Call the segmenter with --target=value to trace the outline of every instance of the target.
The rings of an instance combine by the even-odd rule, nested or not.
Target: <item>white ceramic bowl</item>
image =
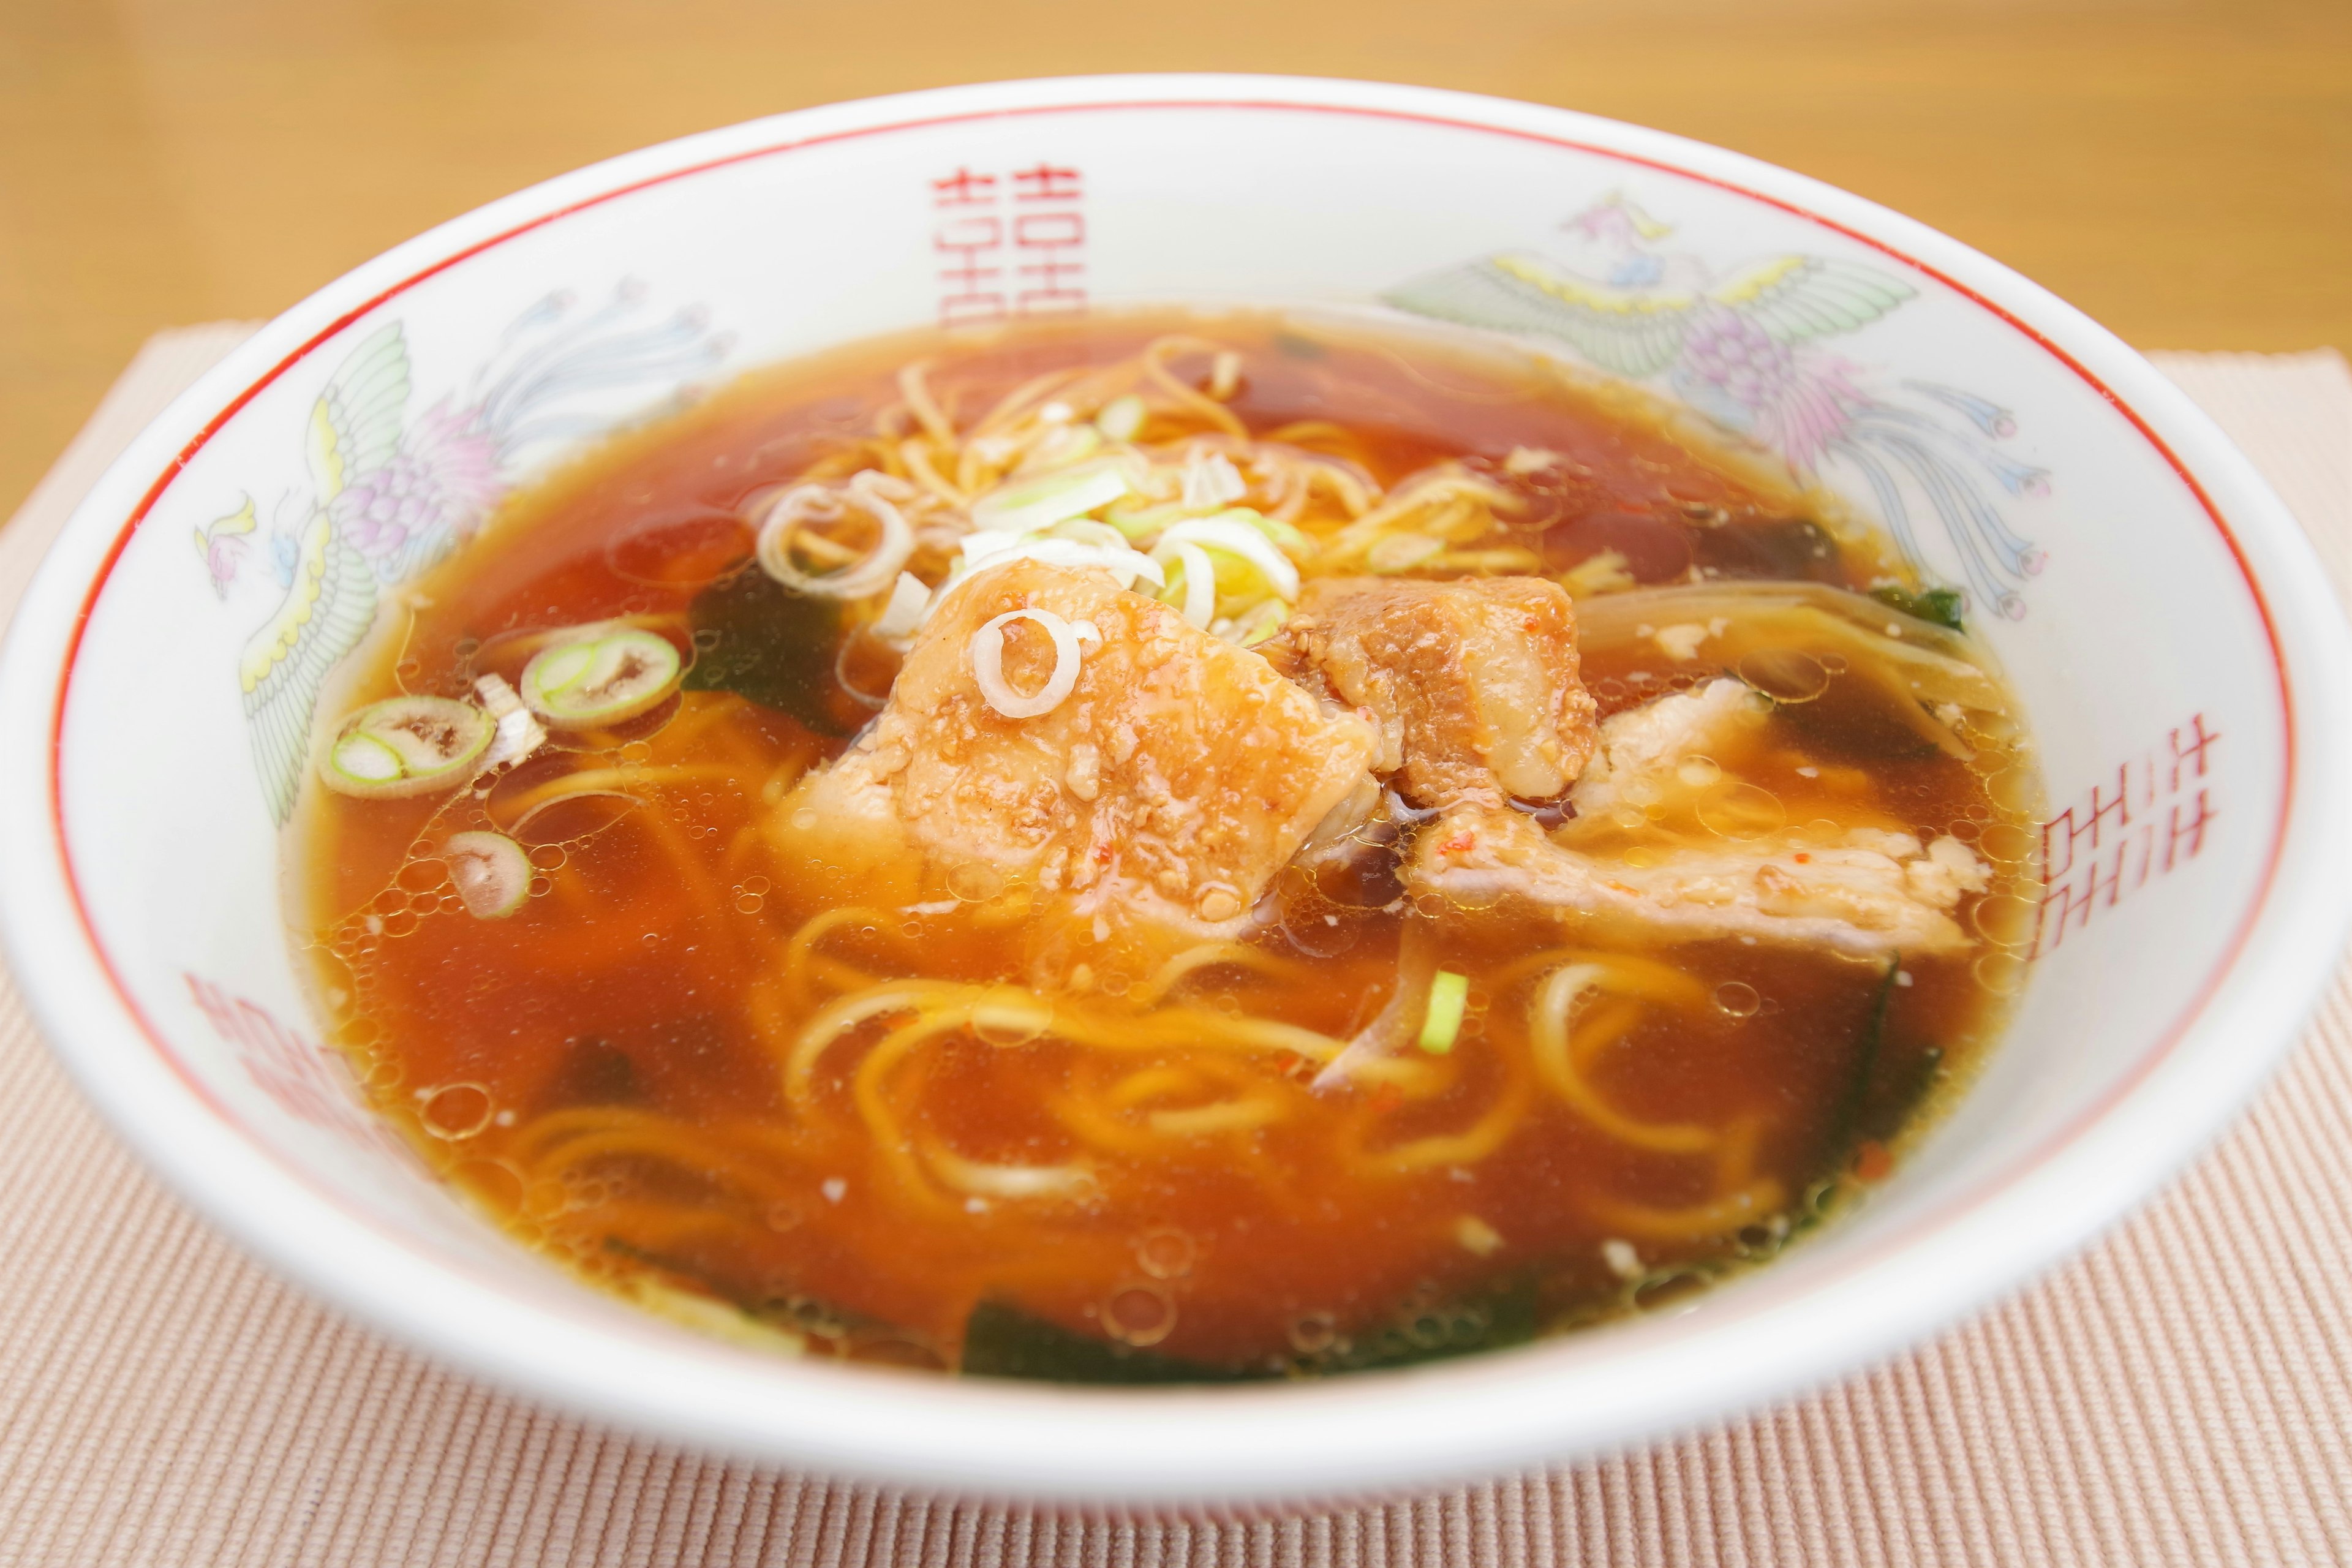
[[[127,1141],[190,1201],[287,1274],[387,1331],[498,1383],[677,1440],[803,1467],[1000,1494],[1127,1500],[1282,1499],[1354,1492],[1589,1453],[1753,1405],[1889,1353],[2040,1269],[2142,1197],[2210,1136],[2277,1059],[2337,952],[2347,916],[2345,630],[2296,524],[2219,431],[2138,356],[2071,308],[1954,241],[1850,195],[1727,153],[1556,110],[1402,87],[1258,78],[1139,77],[997,84],[823,108],[693,137],[570,174],[456,220],[370,263],[273,321],[149,427],[81,506],[24,604],[0,668],[0,900],[15,973],[60,1056]],[[928,321],[1052,310],[1087,301],[1287,301],[1440,313],[1528,334],[1582,363],[1634,377],[1804,467],[1900,529],[1934,573],[1966,585],[2044,745],[2053,891],[2016,1026],[1963,1105],[1863,1210],[1759,1273],[1665,1316],[1423,1370],[1234,1391],[1081,1391],[796,1363],[698,1339],[581,1289],[465,1213],[369,1121],[311,1023],[281,925],[278,820],[318,677],[415,563],[505,487],[598,431],[738,368]]]

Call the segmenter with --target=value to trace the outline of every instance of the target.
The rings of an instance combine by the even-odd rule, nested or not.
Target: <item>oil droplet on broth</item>
[[[1175,1304],[1160,1286],[1148,1284],[1129,1284],[1113,1290],[1105,1300],[1101,1317],[1108,1333],[1123,1342],[1141,1349],[1162,1342],[1174,1328],[1178,1317]]]
[[[488,1088],[478,1083],[459,1082],[417,1090],[419,1121],[430,1135],[456,1142],[475,1136],[490,1126],[495,1107]]]
[[[1760,1009],[1761,998],[1756,988],[1743,982],[1728,981],[1718,985],[1715,992],[1715,1001],[1718,1009],[1728,1016],[1744,1019],[1754,1016]]]
[[[2018,953],[2005,951],[1995,951],[1979,955],[1971,966],[1973,975],[1979,984],[1991,994],[2005,997],[2015,996],[2023,988],[2029,962]]]
[[[1820,660],[1803,651],[1783,648],[1763,648],[1748,653],[1738,661],[1736,670],[1741,680],[1779,702],[1793,704],[1810,701],[1820,697],[1826,689],[1832,674]]]
[[[1691,787],[1703,789],[1711,787],[1719,783],[1723,775],[1721,767],[1711,758],[1702,755],[1695,755],[1685,759],[1677,767],[1676,774],[1682,783]]]
[[[1994,860],[2009,864],[2023,864],[2034,849],[2034,836],[2025,828],[2011,823],[1992,823],[1983,827],[1979,838],[1979,847],[1984,854]]]
[[[1339,1339],[1336,1318],[1331,1312],[1319,1310],[1303,1313],[1287,1325],[1287,1337],[1295,1351],[1303,1355],[1316,1355],[1331,1349]]]
[[[946,879],[949,890],[957,900],[967,902],[982,902],[993,898],[1003,890],[1006,882],[1003,874],[993,868],[981,862],[966,862],[950,868]],[[803,814],[795,812],[794,826],[802,826],[799,817]]]
[[[2030,936],[2036,906],[2032,900],[2011,894],[1996,893],[1979,900],[1972,911],[1971,918],[1979,931],[1988,940],[2001,946],[2013,947],[2022,945]]]
[[[1696,814],[1704,826],[1719,836],[1737,840],[1753,839],[1778,831],[1786,824],[1786,811],[1777,795],[1747,782],[1732,782],[1719,785],[1700,800]]]
[[[1164,1280],[1181,1278],[1192,1271],[1197,1251],[1196,1245],[1189,1235],[1174,1229],[1160,1229],[1147,1233],[1135,1244],[1138,1260],[1144,1272],[1156,1279]]]

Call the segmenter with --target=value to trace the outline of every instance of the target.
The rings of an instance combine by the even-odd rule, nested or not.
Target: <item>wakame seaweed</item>
[[[1871,597],[1913,617],[1943,626],[1956,632],[1965,632],[1963,619],[1963,596],[1958,589],[1948,587],[1930,588],[1914,595],[1896,584],[1883,584],[1870,591]]]
[[[1888,1016],[1902,961],[1899,952],[1890,961],[1877,987],[1857,1054],[1854,1068],[1829,1120],[1823,1139],[1821,1168],[1833,1173],[1843,1172],[1852,1161],[1862,1136],[1860,1125],[1863,1111],[1868,1102],[1884,1050]]]
[[[1096,1384],[1214,1384],[1261,1379],[1272,1373],[1222,1370],[1105,1341],[1067,1330],[999,1301],[982,1301],[968,1317],[960,1370],[965,1374]]]
[[[725,691],[791,715],[819,734],[838,737],[853,733],[867,715],[845,713],[835,674],[841,616],[836,602],[794,594],[751,564],[704,589],[692,602],[688,616],[699,654],[682,682],[685,689]]]

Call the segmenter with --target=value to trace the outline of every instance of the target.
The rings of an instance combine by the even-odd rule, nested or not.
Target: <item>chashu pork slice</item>
[[[916,891],[1014,881],[1115,925],[1140,920],[1189,931],[1232,931],[1328,813],[1366,787],[1376,736],[1361,717],[1332,709],[1276,671],[1264,658],[1194,629],[1173,608],[1119,587],[1108,573],[1021,561],[981,574],[952,593],[919,633],[881,713],[846,754],[809,777],[777,806],[773,840],[785,854],[845,869],[864,898],[885,897],[913,849],[921,864]],[[974,667],[974,637],[997,617],[1019,609],[1049,612],[1078,629],[1083,658],[1074,688],[1054,709],[1033,717],[1008,717],[987,699]],[[1038,623],[1022,617],[1003,625],[1002,676],[1016,696],[1038,693],[1055,669],[1055,643]]]
[[[1366,710],[1379,728],[1377,767],[1410,802],[1427,808],[1467,802],[1499,807],[1507,797],[1548,801],[1566,793],[1583,769],[1593,745],[1595,704],[1580,679],[1574,604],[1558,584],[1535,577],[1503,577],[1436,582],[1347,577],[1310,581],[1271,656],[1299,679],[1322,683],[1339,702]]]
[[[1740,937],[1772,945],[1828,950],[1860,957],[1959,952],[1974,944],[1952,915],[1963,895],[1987,887],[1987,869],[1964,844],[1946,837],[1923,844],[1910,834],[1856,827],[1836,844],[1772,840],[1652,850],[1639,865],[1563,848],[1522,813],[1459,807],[1422,829],[1404,873],[1407,889],[1475,910],[1501,905],[1545,910],[1598,931],[1674,942]]]

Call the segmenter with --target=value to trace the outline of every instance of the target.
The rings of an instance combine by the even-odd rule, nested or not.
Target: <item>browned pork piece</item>
[[[1360,578],[1309,581],[1283,637],[1269,646],[1270,658],[1302,680],[1322,683],[1339,702],[1368,711],[1380,731],[1377,767],[1414,805],[1503,805],[1507,797],[1546,801],[1565,793],[1582,770],[1593,744],[1595,704],[1580,681],[1573,602],[1558,584],[1534,577],[1432,582]]]
[[[1237,929],[1273,878],[1336,805],[1364,792],[1377,742],[1370,725],[1282,678],[1262,657],[1195,630],[1172,608],[1119,587],[1108,573],[1020,561],[983,573],[948,596],[917,637],[882,713],[847,754],[808,778],[777,807],[775,836],[784,852],[838,868],[869,901],[946,888],[968,899],[1013,879],[1116,925],[1136,917],[1192,931]]]
[[[1503,904],[1547,910],[1605,931],[1675,942],[1732,937],[1776,945],[1822,948],[1859,956],[1954,952],[1973,944],[1952,915],[1963,894],[1987,887],[1988,870],[1964,844],[1948,837],[1923,843],[1911,834],[1863,827],[1848,829],[1835,844],[1790,838],[1656,851],[1639,863],[1589,856],[1559,845],[1522,813],[1460,807],[1423,828],[1404,872],[1406,887],[1475,909]]]

